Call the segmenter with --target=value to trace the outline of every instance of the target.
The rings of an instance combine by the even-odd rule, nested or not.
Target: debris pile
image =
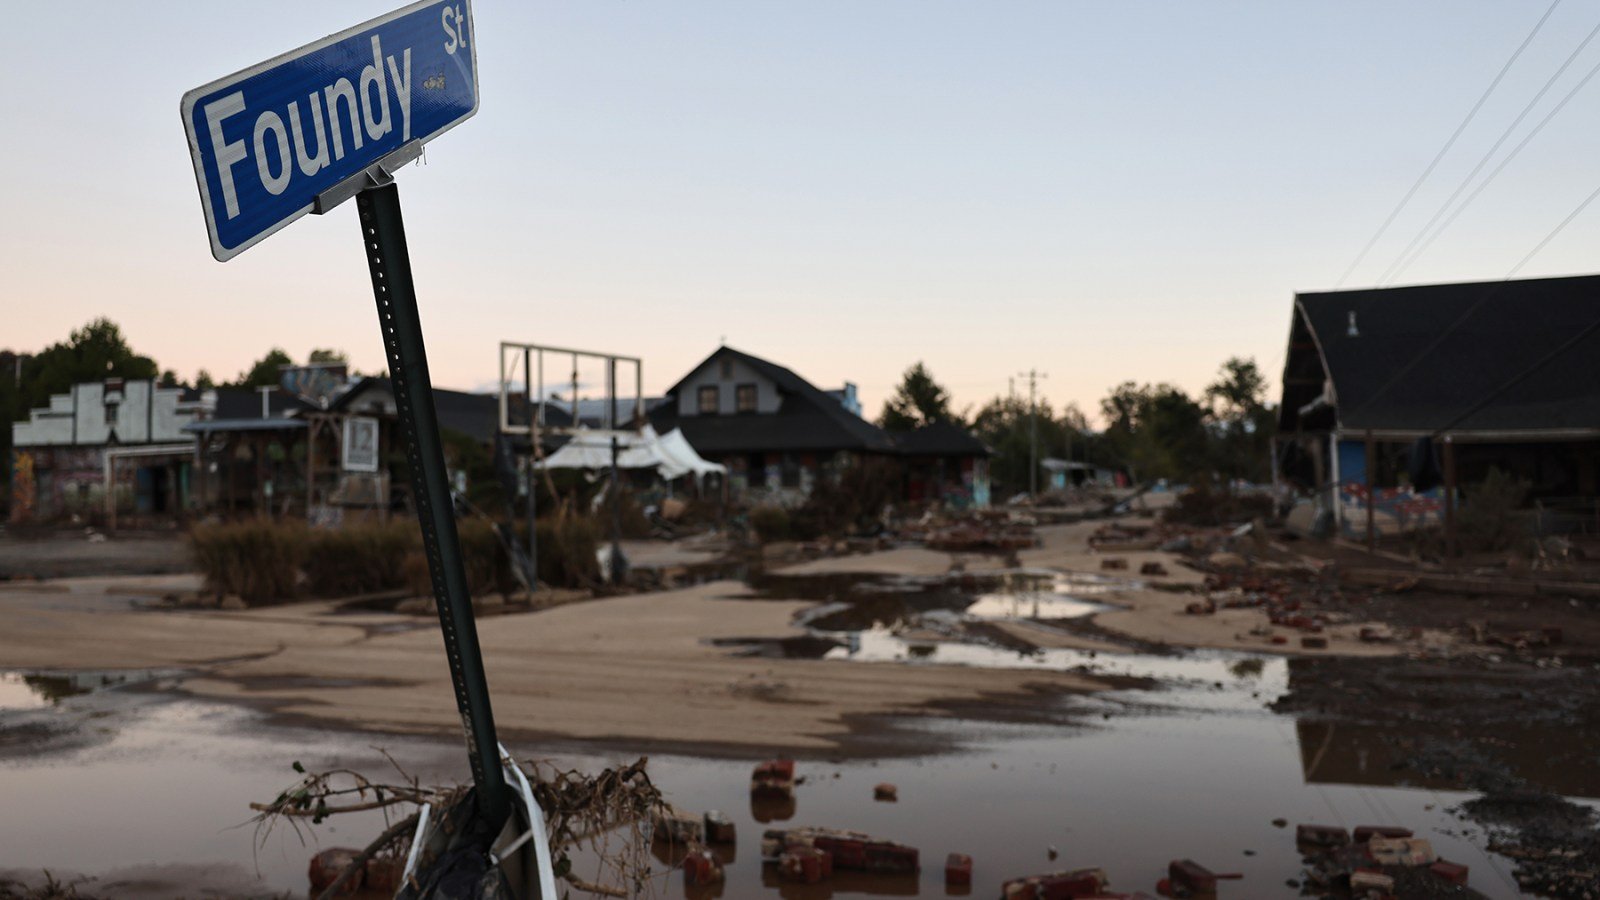
[[[851,871],[885,875],[910,875],[920,871],[919,851],[915,848],[856,832],[826,828],[810,828],[770,829],[764,833],[761,845],[761,857],[764,863],[776,866],[781,877],[806,883],[817,883],[831,876],[834,871]]]
[[[1003,883],[1001,893],[1003,900],[1074,900],[1080,898],[1132,897],[1137,895],[1108,893],[1109,879],[1103,869],[1089,868],[1014,878]]]
[[[928,512],[919,520],[903,524],[898,532],[902,539],[922,541],[929,549],[950,552],[985,553],[1006,553],[1038,546],[1039,541],[1035,532],[1036,518],[1016,511],[990,509],[957,514]]]
[[[1398,896],[1447,896],[1471,898],[1483,896],[1466,886],[1470,874],[1467,866],[1439,859],[1428,839],[1414,837],[1410,829],[1394,826],[1358,826],[1353,834],[1345,828],[1304,823],[1296,828],[1296,841],[1305,861],[1304,884],[1315,892],[1338,892],[1355,900],[1376,900]]]

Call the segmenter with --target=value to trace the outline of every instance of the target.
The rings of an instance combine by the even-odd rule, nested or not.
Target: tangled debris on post
[[[590,774],[560,768],[548,761],[526,761],[518,764],[527,778],[535,801],[543,812],[554,877],[581,891],[604,896],[626,897],[642,894],[652,873],[648,861],[648,825],[666,806],[646,771],[648,759],[642,756],[635,763]],[[471,793],[467,786],[423,786],[390,759],[400,777],[399,783],[379,783],[349,768],[309,773],[298,761],[293,766],[302,778],[268,803],[253,803],[258,846],[273,827],[286,821],[296,832],[342,814],[373,810],[396,811],[427,806],[448,810]],[[361,851],[344,851],[339,869],[318,877],[316,860],[312,868],[313,889],[322,900],[363,888],[393,891],[399,882],[386,882],[389,870],[399,873],[417,832],[419,816],[414,812],[389,822],[385,831]],[[596,856],[604,883],[589,882],[573,873],[572,854],[582,848]],[[414,873],[407,884],[419,888]],[[372,865],[379,860],[395,861],[383,866]],[[430,861],[421,858],[418,869]]]

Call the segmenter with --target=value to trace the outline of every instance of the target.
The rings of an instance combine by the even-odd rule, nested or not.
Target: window
[[[786,488],[797,488],[801,486],[801,475],[802,467],[800,462],[793,454],[784,453],[781,458],[780,468],[781,474],[781,485]]]
[[[104,424],[108,426],[115,426],[118,422],[118,404],[112,403],[107,403],[104,408]]]
[[[698,397],[698,413],[704,415],[714,415],[719,412],[720,402],[718,385],[706,385],[699,388]]]
[[[753,413],[757,411],[757,404],[758,394],[756,384],[739,384],[736,389],[736,412],[741,413]]]
[[[725,358],[720,361],[720,370],[721,376],[724,380],[733,378],[733,368],[731,359]]]

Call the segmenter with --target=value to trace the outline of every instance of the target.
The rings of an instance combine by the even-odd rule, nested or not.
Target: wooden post
[[[255,439],[250,441],[256,455],[256,516],[261,516],[261,511],[266,511],[268,517],[272,516],[272,511],[267,503],[267,441],[261,439],[261,433]]]
[[[1280,474],[1278,436],[1274,433],[1269,439],[1269,473],[1275,501],[1279,494]]]
[[[227,508],[227,513],[225,520],[232,518],[236,511],[236,478],[235,467],[237,451],[237,438],[235,433],[230,433],[224,440],[224,458],[226,462],[225,489]]]
[[[206,449],[208,441],[208,435],[204,432],[198,432],[197,437],[196,463],[199,481],[198,490],[199,498],[197,519],[203,520],[208,507],[209,479]]]
[[[319,414],[314,414],[309,417],[306,457],[306,498],[305,513],[307,520],[310,520],[314,505],[314,490],[316,466],[316,445],[319,430],[325,418]]]
[[[1367,544],[1369,552],[1376,551],[1375,515],[1376,497],[1376,484],[1375,471],[1377,454],[1372,429],[1367,429],[1365,436],[1365,477],[1367,498],[1366,507]]]
[[[1454,445],[1451,436],[1445,436],[1443,458],[1445,502],[1445,545],[1447,555],[1454,556],[1457,552],[1456,515],[1455,501],[1457,478]]]
[[[107,521],[107,530],[113,532],[117,529],[117,511],[116,484],[118,469],[116,458],[107,451],[107,455],[104,478]]]

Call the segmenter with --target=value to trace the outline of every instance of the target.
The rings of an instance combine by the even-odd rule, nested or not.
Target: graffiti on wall
[[[32,520],[36,514],[37,490],[35,475],[35,462],[32,454],[25,451],[16,451],[13,455],[11,479],[12,490],[11,519],[18,522]]]
[[[1374,510],[1375,528],[1379,533],[1411,530],[1443,523],[1444,493],[1442,487],[1418,494],[1409,487],[1377,488]],[[1365,530],[1366,514],[1370,489],[1361,481],[1345,481],[1340,487],[1338,494],[1343,531],[1348,535]]]

